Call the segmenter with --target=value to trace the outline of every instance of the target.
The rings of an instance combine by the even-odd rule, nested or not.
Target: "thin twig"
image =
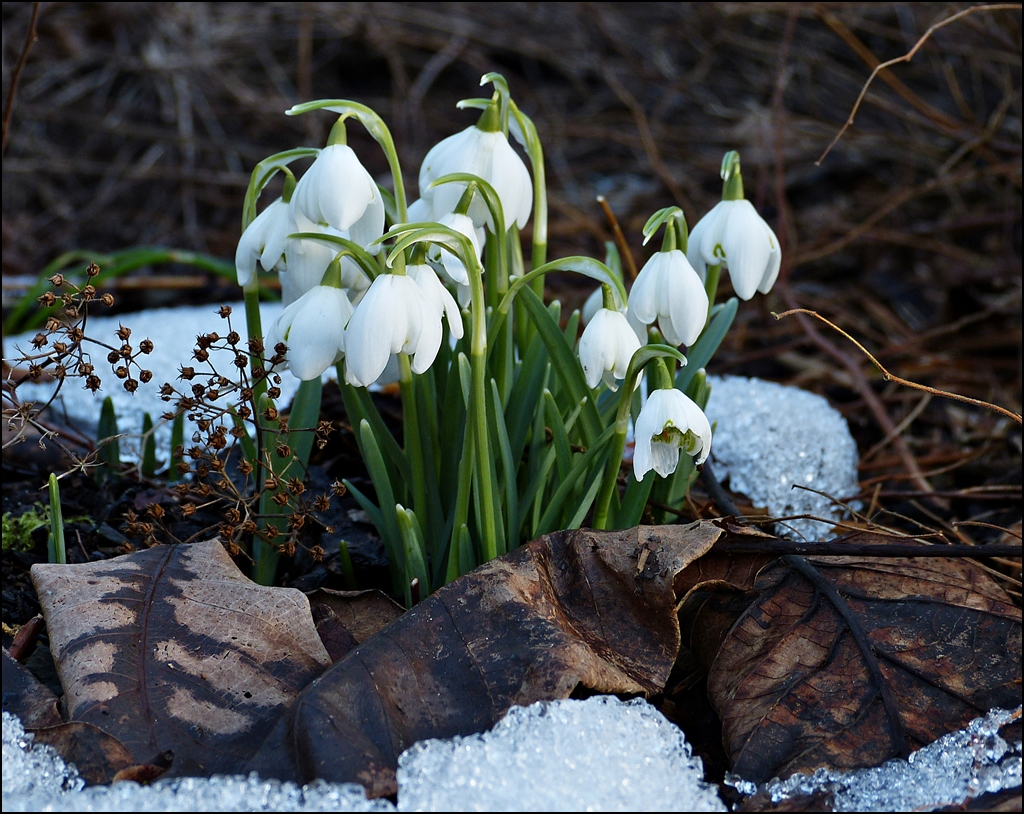
[[[1022,424],[1022,416],[997,405],[913,382],[895,375],[890,372],[857,340],[847,332],[813,310],[797,308],[780,313],[772,312],[773,316],[778,320],[793,314],[805,314],[816,318],[828,325],[853,343],[878,368],[886,381],[890,381],[934,395],[942,396],[973,405],[990,409],[1012,419],[1018,424]]]
[[[4,110],[2,126],[2,143],[0,143],[0,155],[5,154],[8,138],[9,128],[13,112],[13,104],[22,71],[27,61],[29,50],[37,38],[37,23],[41,2],[34,2],[28,32],[20,55],[11,77],[11,83]]]
[[[898,63],[910,61],[917,52],[935,31],[961,18],[978,11],[989,11],[1021,9],[1021,4],[990,4],[971,7],[964,9],[937,23],[930,26],[913,47],[905,55],[877,64],[862,88],[847,120],[815,164],[819,166],[846,131],[853,124],[855,117],[871,83],[880,72]]]
[[[604,195],[598,195],[596,198],[611,227],[615,241],[618,245],[620,252],[631,280],[635,280],[639,274],[630,247],[626,240],[616,217]]]

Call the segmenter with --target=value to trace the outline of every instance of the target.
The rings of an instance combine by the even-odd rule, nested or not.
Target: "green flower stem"
[[[595,503],[593,525],[597,529],[609,529],[611,499],[617,488],[618,477],[622,462],[631,415],[631,407],[637,378],[646,366],[653,364],[652,377],[660,381],[668,374],[661,360],[676,359],[686,365],[686,358],[676,349],[668,345],[652,344],[638,350],[633,356],[628,367],[626,376],[620,389],[613,436],[603,481]]]
[[[48,538],[48,562],[65,565],[67,563],[61,500],[58,478],[51,473],[48,480],[50,517],[50,530]]]
[[[347,100],[319,100],[294,106],[285,115],[298,115],[317,110],[326,109],[346,117],[355,116],[381,147],[385,154],[394,183],[396,205],[400,222],[404,223],[408,220],[406,196],[400,162],[394,144],[393,138],[385,123],[377,113],[367,106]]]
[[[708,316],[706,322],[706,327],[710,322],[712,310],[714,308],[717,291],[719,284],[721,269],[721,263],[707,267],[705,286],[709,302],[708,309]]]
[[[252,279],[243,289],[246,321],[246,331],[249,338],[256,338],[262,340],[263,336],[259,303],[259,292],[256,274]],[[266,377],[258,378],[255,371],[263,368],[264,358],[263,353],[253,353],[250,358],[250,368],[252,372],[252,386],[254,403],[258,403],[260,398],[267,390]]]
[[[474,435],[474,445],[477,451],[478,462],[477,471],[480,487],[478,496],[480,508],[479,526],[481,535],[480,548],[483,561],[489,561],[497,556],[497,538],[493,489],[486,401],[487,397],[486,371],[487,351],[487,328],[483,280],[483,271],[475,257],[470,251],[471,259],[470,279],[472,303],[471,374],[470,399],[469,408]]]
[[[475,461],[475,454],[472,428],[466,425],[462,454],[459,464],[458,484],[449,551],[448,566],[445,578],[446,583],[458,578],[462,573],[461,563],[463,559],[461,549],[464,543],[462,531],[468,520],[471,487]]]
[[[408,354],[400,353],[398,357],[400,376],[400,390],[402,399],[405,454],[410,462],[412,473],[412,491],[414,511],[420,516],[428,518],[430,514],[426,488],[427,478],[424,457],[423,435],[417,408],[413,377]]]
[[[548,209],[543,148],[534,124],[531,119],[520,111],[514,101],[510,101],[510,111],[515,117],[525,137],[527,154],[530,160],[533,173],[533,189],[534,193],[531,268],[536,269],[545,264],[548,238]],[[544,282],[542,277],[532,285],[539,296],[543,295]]]

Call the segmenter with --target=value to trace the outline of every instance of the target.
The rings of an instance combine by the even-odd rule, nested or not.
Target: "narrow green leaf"
[[[706,327],[699,338],[689,350],[688,363],[677,373],[675,381],[676,388],[685,392],[692,378],[699,369],[706,368],[720,345],[732,324],[738,309],[738,300],[734,296],[726,302]]]
[[[538,296],[529,288],[521,288],[522,300],[529,312],[538,331],[548,350],[553,368],[560,383],[568,392],[572,402],[578,404],[586,400],[581,416],[582,434],[585,445],[589,446],[601,435],[602,427],[596,406],[590,398],[590,391],[586,383],[582,369],[571,347],[567,345],[564,337],[557,324],[552,322],[551,316]]]
[[[288,422],[288,444],[296,461],[287,471],[288,476],[301,478],[305,477],[315,435],[315,429],[318,427],[322,393],[322,381],[318,378],[301,382],[294,398]]]
[[[407,607],[412,606],[411,581],[418,578],[421,594],[424,598],[431,590],[425,555],[425,546],[421,527],[413,510],[404,508],[399,503],[395,509],[401,536],[405,561],[405,581],[404,590]]]
[[[100,417],[97,428],[98,458],[101,464],[97,471],[97,476],[101,478],[104,470],[112,475],[119,473],[120,463],[119,433],[114,405],[111,397],[107,396],[102,403]]]
[[[184,434],[184,412],[178,412],[173,420],[171,431],[168,482],[175,483],[183,477],[178,470],[178,464],[183,462],[183,457],[175,454],[175,450],[183,446]],[[247,460],[255,466],[256,460],[256,448],[246,432],[242,437],[243,452]],[[237,426],[242,421],[236,415],[232,414]],[[241,429],[245,429],[244,422]]]
[[[560,482],[558,487],[550,499],[538,524],[537,533],[542,534],[555,530],[559,527],[565,504],[580,478],[590,471],[596,460],[605,453],[605,449],[614,434],[614,427],[608,427],[598,438],[595,444],[591,445],[579,458],[567,477]],[[601,467],[596,467],[599,475]]]
[[[506,545],[508,549],[513,548],[518,544],[518,529],[516,522],[518,515],[518,487],[516,477],[516,461],[513,457],[507,432],[505,419],[501,407],[501,399],[496,383],[492,378],[491,383],[492,407],[495,419],[492,423],[499,447],[505,497],[504,515],[507,523]]]
[[[59,483],[57,477],[52,472],[49,476],[48,485],[49,489],[50,529],[48,539],[48,559],[50,563],[66,564],[67,562]]]
[[[647,473],[642,481],[637,481],[630,471],[628,477],[628,484],[619,510],[616,514],[614,527],[619,529],[630,528],[640,524],[651,490],[656,478],[656,474],[653,469]]]
[[[151,416],[147,411],[143,417],[142,429],[143,451],[140,470],[143,477],[147,478],[151,478],[155,477],[157,461],[156,460],[156,446],[155,439],[153,435],[153,421]]]
[[[406,580],[406,568],[401,535],[396,512],[393,486],[390,480],[386,466],[369,421],[363,418],[359,426],[359,434],[362,442],[363,458],[377,494],[382,523],[378,528],[383,540],[396,577],[402,585]]]

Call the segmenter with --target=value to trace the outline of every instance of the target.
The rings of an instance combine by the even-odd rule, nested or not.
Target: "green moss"
[[[49,526],[49,506],[36,502],[33,508],[18,516],[14,516],[9,512],[2,514],[2,549],[23,551],[30,550],[35,544],[31,536],[36,529]],[[65,519],[65,527],[77,523],[84,523],[92,526],[93,522],[90,517],[84,515]]]
[[[2,517],[2,550],[10,549],[22,551],[31,549],[34,545],[32,534],[37,528],[49,526],[49,508],[37,502],[34,508],[17,517],[12,517],[10,512],[4,513]]]

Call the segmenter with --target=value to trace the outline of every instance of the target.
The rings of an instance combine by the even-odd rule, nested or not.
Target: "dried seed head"
[[[109,293],[105,293],[98,299],[102,304],[107,307],[112,307],[115,301],[114,297]]]
[[[124,383],[124,388],[127,392],[132,393],[136,392],[139,386],[138,380],[132,378],[128,378]]]
[[[218,314],[223,318],[228,318],[232,313],[232,308],[227,305],[222,305],[219,309]]]
[[[49,282],[53,285],[58,288],[62,287],[64,285],[65,279],[63,275],[58,273],[49,278]]]
[[[153,374],[151,370],[146,369],[142,369],[139,374],[140,380],[144,383],[148,383],[153,379]]]
[[[127,341],[131,334],[131,329],[119,323],[119,327],[115,334],[123,341]]]
[[[148,338],[141,341],[139,347],[141,353],[149,355],[154,349],[154,343]]]
[[[99,266],[95,263],[90,263],[86,270],[86,274],[90,279],[95,277],[99,275],[101,270]]]
[[[114,369],[114,373],[118,378],[123,379],[127,378],[129,374],[128,368],[122,365]]]
[[[43,307],[49,307],[54,305],[56,301],[56,297],[53,292],[48,291],[36,299]]]
[[[116,364],[121,358],[120,354],[116,351],[110,351],[107,355],[106,359],[108,363],[112,364]]]

